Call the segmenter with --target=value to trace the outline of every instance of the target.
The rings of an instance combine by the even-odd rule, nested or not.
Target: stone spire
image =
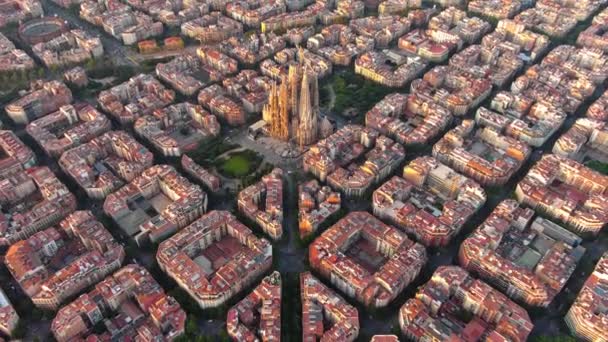
[[[264,105],[262,113],[262,118],[268,125],[272,125],[274,113],[278,112],[278,99],[279,95],[278,92],[278,88],[276,82],[272,82],[270,91],[268,95],[268,102]]]
[[[281,85],[279,89],[279,112],[277,120],[278,120],[278,131],[276,135],[277,138],[285,141],[289,140],[289,87],[287,78],[283,76]]]
[[[326,138],[332,134],[334,129],[333,125],[326,116],[325,116],[321,123],[320,128],[320,138]]]
[[[297,119],[298,101],[298,87],[300,79],[300,69],[299,65],[295,64],[290,64],[288,71],[288,78],[290,90],[290,98],[291,112],[294,119]]]
[[[283,77],[281,85],[277,87],[277,83],[273,83],[269,95],[268,101],[263,110],[263,119],[270,127],[269,131],[270,135],[274,138],[280,139],[285,141],[289,139],[289,107],[288,86],[286,77]]]
[[[310,73],[310,71],[307,67],[304,71],[302,79],[301,86],[299,109],[299,115],[300,121],[297,138],[300,146],[304,146],[312,144],[317,140],[318,130],[318,82],[316,76]]]

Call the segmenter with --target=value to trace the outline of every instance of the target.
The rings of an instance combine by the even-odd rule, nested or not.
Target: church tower
[[[263,120],[267,123],[270,128],[269,131],[270,136],[274,138],[286,141],[289,139],[289,99],[288,86],[286,77],[283,77],[282,82],[278,88],[276,83],[273,83],[269,94],[268,103],[264,106],[262,116]]]
[[[273,135],[277,138],[284,141],[289,141],[289,86],[287,78],[283,76],[279,92],[279,112],[277,118],[277,132]]]
[[[273,117],[278,110],[278,100],[279,96],[276,82],[272,82],[270,91],[269,91],[267,103],[264,105],[262,113],[262,118],[268,125],[272,125],[273,121]]]
[[[308,69],[305,69],[303,75],[301,84],[300,101],[298,108],[300,121],[297,135],[297,139],[300,146],[306,146],[316,142],[318,134],[318,113],[319,109],[318,104],[318,81],[316,75],[310,74]]]

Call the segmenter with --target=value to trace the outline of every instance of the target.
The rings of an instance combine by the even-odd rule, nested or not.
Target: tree
[[[587,163],[586,162],[586,166],[596,171],[605,175],[608,175],[608,163],[604,163],[594,160],[592,160]]]
[[[38,321],[42,319],[43,318],[43,314],[42,310],[41,310],[37,308],[33,308],[31,311],[31,317],[36,321]]]
[[[196,316],[192,314],[190,314],[187,320],[185,330],[186,330],[186,334],[191,335],[196,335],[198,331],[198,326],[196,318]]]
[[[344,79],[340,76],[336,76],[334,82],[334,91],[337,93],[343,93],[346,88],[346,83]]]
[[[228,331],[222,330],[219,335],[219,340],[222,341],[230,342],[231,340],[227,332]]]
[[[565,335],[557,336],[552,336],[545,335],[538,337],[532,341],[541,342],[572,342],[576,341],[573,337]]]
[[[185,335],[187,334],[182,334],[182,335],[178,337],[173,341],[178,342],[189,342],[190,340],[189,336]]]
[[[23,321],[19,321],[12,333],[12,337],[16,339],[20,339],[24,337],[27,329]]]
[[[85,68],[88,69],[93,69],[96,65],[96,60],[93,58],[89,59],[86,63],[86,64]]]
[[[54,74],[57,73],[58,69],[59,71],[59,66],[55,64],[54,64],[50,66],[49,69],[53,75]]]
[[[399,336],[401,335],[401,330],[399,326],[400,325],[392,325],[391,330],[391,331],[394,335]]]

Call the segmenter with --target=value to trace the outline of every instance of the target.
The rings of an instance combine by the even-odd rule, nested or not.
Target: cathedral
[[[266,123],[271,137],[285,141],[294,140],[301,146],[311,145],[317,141],[320,135],[319,102],[319,88],[317,76],[308,66],[302,66],[298,64],[290,65],[288,75],[282,77],[280,85],[274,84],[270,90],[267,104],[263,107],[263,119]]]

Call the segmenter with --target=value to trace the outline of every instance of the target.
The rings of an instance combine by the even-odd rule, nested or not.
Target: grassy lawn
[[[220,138],[214,138],[209,140],[201,142],[197,149],[187,153],[195,162],[205,168],[214,169],[218,173],[226,178],[239,179],[242,185],[246,185],[251,184],[259,179],[259,177],[271,171],[274,165],[264,162],[263,156],[250,149],[244,149],[239,145],[225,142]]]
[[[217,165],[214,163],[217,157],[222,154],[233,149],[240,147],[239,145],[227,143],[220,137],[216,137],[208,140],[201,141],[196,149],[187,153],[189,157],[193,159],[196,163],[204,167],[209,168]]]
[[[247,158],[241,154],[236,154],[229,157],[223,164],[221,168],[224,173],[230,174],[236,177],[241,177],[246,175],[250,172],[250,168],[251,164],[248,158]]]
[[[242,178],[252,173],[257,170],[263,158],[253,151],[249,150],[245,150],[243,151],[235,152],[217,161],[217,167],[219,172],[226,177],[233,178]]]

